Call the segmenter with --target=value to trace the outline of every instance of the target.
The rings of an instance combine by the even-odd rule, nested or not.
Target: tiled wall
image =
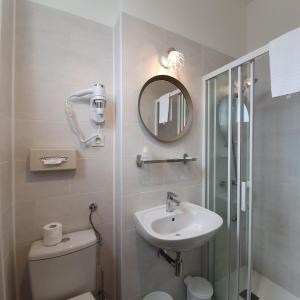
[[[104,246],[101,253],[101,260],[104,266],[106,289],[113,295],[114,273],[114,191],[116,202],[116,242],[118,273],[118,291],[123,300],[137,300],[153,290],[163,290],[169,292],[175,300],[185,299],[185,290],[182,278],[174,277],[174,270],[164,261],[156,256],[156,249],[148,245],[136,232],[133,222],[133,213],[138,210],[165,203],[167,190],[178,194],[181,200],[201,204],[201,183],[202,97],[201,76],[229,62],[231,58],[180,36],[125,14],[122,15],[113,32],[112,28],[26,1],[17,0],[15,92],[15,163],[17,277],[21,299],[30,300],[28,274],[26,263],[28,250],[32,241],[41,238],[41,226],[52,221],[61,221],[66,232],[88,228],[88,204],[95,201],[99,206],[97,224],[104,237]],[[295,249],[299,249],[299,213],[298,188],[299,170],[297,162],[299,158],[298,127],[299,93],[288,100],[274,101],[264,88],[269,85],[267,74],[268,62],[258,63],[256,71],[262,91],[257,97],[255,124],[255,144],[254,257],[254,268],[299,297],[299,254]],[[190,92],[194,106],[193,125],[188,135],[178,142],[167,144],[156,142],[143,128],[137,114],[138,93],[143,85],[149,78],[162,72],[158,59],[171,45],[185,54],[185,67],[178,76]],[[10,133],[11,129],[11,45],[1,43],[1,67],[0,134],[1,241],[0,254],[0,267],[6,276],[6,280],[0,280],[0,290],[4,290],[8,299],[14,299],[12,284],[13,278]],[[97,81],[106,84],[109,101],[107,106],[105,131],[106,143],[104,148],[83,149],[69,127],[64,114],[64,99],[76,90],[89,87]],[[79,166],[76,172],[33,174],[28,169],[28,154],[31,147],[75,147],[79,153]],[[198,158],[198,162],[182,165],[155,165],[140,169],[136,168],[135,159],[145,145],[149,147],[152,157],[179,156],[186,152]],[[184,253],[184,274],[198,275],[201,270],[200,249]],[[1,39],[12,40],[12,1],[4,0],[2,10],[7,12],[2,22]],[[89,130],[87,105],[79,105],[79,121],[84,130]],[[114,94],[116,101],[116,124],[114,120]],[[115,60],[113,79],[113,56]]]
[[[300,243],[300,200],[299,191],[300,169],[300,124],[299,120],[300,108],[300,93],[294,94],[290,97],[283,97],[272,99],[270,87],[269,57],[265,56],[256,60],[255,76],[258,80],[255,87],[254,118],[254,205],[253,213],[254,263],[255,270],[267,277],[293,294],[300,298],[300,255],[299,251]]]
[[[114,76],[115,98],[116,107],[115,122],[115,154],[114,164],[115,196],[115,207],[116,233],[115,237],[116,257],[117,285],[116,287],[117,299],[120,300],[122,295],[121,296],[122,284],[121,278],[122,260],[122,233],[121,229],[122,223],[122,179],[121,181],[122,173],[121,146],[122,136],[122,53],[122,41],[121,30],[122,22],[121,18],[119,18],[114,28]]]
[[[26,1],[17,0],[16,47],[16,98],[15,113],[16,207],[17,275],[21,299],[30,299],[28,272],[26,261],[31,241],[41,238],[41,226],[51,221],[61,221],[66,232],[88,228],[88,203],[97,202],[99,206],[97,223],[104,236],[104,246],[101,256],[105,271],[106,285],[109,292],[113,293],[114,240],[113,185],[115,180],[116,241],[119,272],[118,291],[123,300],[140,299],[144,294],[158,289],[167,291],[177,300],[185,298],[185,291],[182,278],[176,278],[172,268],[156,256],[156,250],[143,241],[136,233],[133,223],[133,212],[165,202],[166,192],[170,190],[176,192],[182,200],[201,204],[201,178],[202,174],[201,159],[201,76],[231,60],[222,54],[177,35],[124,14],[115,27],[114,38],[115,49],[113,51],[113,32],[112,28]],[[149,136],[142,127],[137,115],[137,100],[140,89],[145,81],[160,72],[159,58],[172,45],[184,53],[186,60],[185,68],[177,79],[182,81],[190,92],[194,104],[193,125],[188,135],[180,141],[170,144],[159,143]],[[107,121],[105,126],[106,144],[104,148],[83,149],[69,127],[64,114],[64,99],[76,90],[89,87],[97,81],[106,84],[109,99],[106,116]],[[28,150],[35,147],[75,147],[79,153],[79,166],[76,172],[34,174],[28,170]],[[144,145],[148,146],[153,156],[170,156],[181,155],[186,152],[198,158],[198,162],[185,165],[159,165],[137,170],[135,163],[136,155],[141,152]],[[184,254],[184,274],[200,274],[200,251],[198,249]],[[80,105],[78,121],[84,130],[88,130],[87,107]],[[116,125],[114,121],[114,93],[116,101]],[[113,79],[113,55],[115,72]],[[114,152],[113,140],[116,145]]]
[[[113,209],[113,141],[114,119],[113,78],[113,28],[28,1],[18,0],[16,11],[16,78],[15,112],[16,210],[16,241],[18,282],[21,299],[30,299],[29,293],[28,272],[26,264],[27,256],[30,245],[33,241],[41,238],[42,226],[52,221],[62,222],[64,231],[69,232],[89,228],[88,216],[89,212],[88,207],[91,202],[96,202],[98,206],[96,223],[104,238],[104,246],[101,251],[101,259],[105,272],[105,287],[112,295],[114,282],[113,277],[114,256],[113,243],[114,218]],[[96,81],[106,85],[108,101],[106,112],[105,135],[105,147],[84,149],[70,129],[65,116],[64,105],[66,97],[78,90],[91,87]],[[28,159],[29,149],[36,147],[68,147],[78,149],[78,169],[74,172],[33,173],[28,170]],[[91,131],[89,122],[88,105],[79,103],[76,110],[80,125],[88,135]]]
[[[12,168],[11,145],[11,135],[12,99],[12,66],[13,32],[13,1],[7,0],[2,0],[0,3],[1,7],[0,12],[0,56],[0,143],[0,299],[7,300],[15,300],[14,287],[14,267],[13,244],[13,225],[12,217],[13,213],[12,198]]]
[[[175,300],[185,299],[185,290],[182,278],[187,274],[198,275],[201,269],[200,260],[200,249],[183,253],[183,276],[179,278],[174,276],[174,270],[163,260],[157,257],[156,249],[150,246],[138,235],[134,227],[133,218],[134,212],[146,208],[165,203],[167,191],[173,191],[179,195],[180,200],[201,204],[201,179],[203,170],[201,165],[202,113],[202,97],[201,76],[231,60],[230,58],[185,38],[125,14],[123,13],[121,23],[122,70],[121,90],[122,88],[121,102],[116,105],[121,111],[119,118],[120,135],[122,142],[118,156],[121,173],[119,180],[120,194],[116,196],[121,198],[119,202],[121,206],[118,218],[118,233],[120,240],[119,250],[122,256],[120,262],[122,293],[122,300],[136,300],[148,293],[157,290],[162,290],[170,293]],[[159,59],[170,47],[174,47],[185,55],[185,67],[178,77],[187,88],[191,96],[194,107],[192,128],[186,137],[177,142],[169,144],[160,143],[152,138],[143,128],[137,114],[137,105],[139,92],[145,82],[151,77],[161,72]],[[147,146],[153,157],[182,156],[184,152],[196,157],[198,161],[186,165],[178,164],[159,164],[148,166],[142,169],[137,168],[135,162],[137,154],[141,153],[143,146]]]

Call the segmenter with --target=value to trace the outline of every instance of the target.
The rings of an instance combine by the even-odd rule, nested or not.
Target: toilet
[[[187,300],[211,300],[213,295],[213,289],[211,285],[206,279],[200,277],[196,277],[188,276],[184,279],[184,283],[186,284],[187,288]]]
[[[66,299],[69,300],[95,300],[95,297],[90,293],[85,293],[83,294],[72,298]]]
[[[29,252],[28,259],[29,270],[31,290],[33,300],[64,300],[68,299],[77,300],[96,300],[92,294],[96,289],[96,271],[97,241],[93,230],[86,230],[63,235],[63,240],[59,244],[50,247],[44,246],[42,240],[37,241],[32,244]]]
[[[158,291],[154,292],[153,292],[147,295],[142,299],[144,300],[173,300],[173,298],[168,294],[164,292]]]
[[[90,293],[85,293],[81,295],[71,298],[67,299],[70,300],[95,300],[95,299],[91,293],[89,292]]]

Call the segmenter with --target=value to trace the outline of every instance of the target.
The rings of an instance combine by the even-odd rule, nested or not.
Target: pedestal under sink
[[[159,206],[141,211],[135,213],[135,225],[140,235],[153,246],[167,250],[172,250],[178,252],[189,250],[201,246],[214,236],[218,229],[222,226],[223,222],[222,218],[217,214],[198,205],[186,202],[181,202],[177,209],[172,212],[166,212],[166,205]]]

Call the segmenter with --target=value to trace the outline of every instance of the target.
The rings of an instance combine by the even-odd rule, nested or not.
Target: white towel
[[[300,91],[300,27],[274,40],[269,43],[270,65],[271,79],[271,83],[272,97],[277,97],[294,93]]]
[[[169,115],[170,101],[170,97],[169,93],[167,93],[159,98],[159,124],[166,123],[169,121]]]

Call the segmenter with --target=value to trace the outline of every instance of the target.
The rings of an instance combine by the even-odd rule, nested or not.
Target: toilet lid
[[[188,285],[188,289],[191,294],[197,298],[205,298],[203,299],[209,298],[213,296],[213,289],[211,285],[206,279],[199,277],[193,277]]]
[[[95,300],[95,299],[91,293],[89,292],[87,293],[85,293],[75,297],[68,299],[69,300]]]
[[[173,298],[168,294],[164,292],[156,291],[158,292],[153,292],[147,295],[142,299],[144,300],[173,300]]]

